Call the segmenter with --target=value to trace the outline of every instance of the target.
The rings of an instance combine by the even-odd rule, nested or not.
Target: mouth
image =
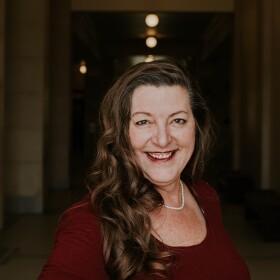
[[[167,161],[173,158],[176,152],[176,150],[172,151],[164,152],[146,152],[147,155],[149,159],[151,159],[153,161]]]

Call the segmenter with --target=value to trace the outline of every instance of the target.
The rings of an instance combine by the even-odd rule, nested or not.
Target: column
[[[43,198],[45,177],[44,174],[44,163],[46,156],[46,147],[45,142],[48,123],[48,94],[49,90],[48,85],[48,39],[49,21],[48,0],[43,0],[39,1],[35,0],[10,0],[6,2],[6,33],[6,68],[5,79],[6,83],[5,110],[5,206],[7,211],[20,213],[33,212],[41,212],[43,208]]]
[[[235,28],[234,57],[233,59],[234,69],[232,107],[233,130],[234,140],[233,146],[234,152],[234,168],[243,170],[252,177],[258,186],[260,182],[261,164],[261,124],[262,120],[261,107],[262,98],[261,93],[261,82],[260,78],[261,64],[261,43],[260,20],[260,9],[258,0],[250,0],[246,1],[240,0],[235,0]]]
[[[235,75],[233,84],[235,85],[232,107],[232,111],[234,123],[234,164],[235,168],[244,170],[254,178],[257,187],[264,189],[274,189],[280,192],[280,184],[279,171],[280,161],[279,157],[280,151],[280,132],[279,127],[280,113],[279,109],[280,105],[280,87],[278,74],[280,70],[280,2],[276,0],[247,0],[249,1],[236,0],[235,4],[236,16],[234,68]]]
[[[3,226],[3,194],[4,190],[3,181],[4,168],[3,159],[3,155],[4,149],[3,151],[4,133],[4,113],[5,91],[4,74],[5,52],[5,0],[0,0],[0,230]]]
[[[50,100],[49,105],[50,121],[49,125],[48,162],[47,166],[48,182],[49,189],[66,189],[69,185],[69,164],[70,142],[71,110],[71,83],[70,79],[71,69],[71,40],[70,36],[71,24],[71,19],[70,0],[59,0],[61,1],[51,0],[51,7],[50,50]]]
[[[270,100],[270,120],[270,143],[267,144],[271,146],[269,152],[270,154],[270,177],[269,186],[276,190],[280,193],[280,179],[279,175],[280,165],[280,123],[280,84],[279,82],[280,64],[280,1],[276,0],[271,0],[271,18],[270,16],[271,28],[270,46],[271,54],[271,69],[270,71],[271,75]],[[265,4],[267,2],[263,0]]]

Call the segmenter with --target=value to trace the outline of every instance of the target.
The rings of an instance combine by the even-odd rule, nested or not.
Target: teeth
[[[168,152],[170,153],[148,153],[150,156],[156,159],[166,159],[170,157],[171,157],[172,153],[173,152]]]

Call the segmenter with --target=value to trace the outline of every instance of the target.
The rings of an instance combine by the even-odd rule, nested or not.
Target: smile
[[[167,160],[171,158],[172,158],[175,153],[175,151],[170,151],[172,152],[157,152],[153,153],[151,152],[147,152],[147,155],[152,158],[156,160]]]

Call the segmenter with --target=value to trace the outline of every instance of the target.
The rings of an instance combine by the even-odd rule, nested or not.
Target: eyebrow
[[[139,111],[141,112],[135,112],[130,116],[132,117],[136,116],[134,115],[142,114],[150,116],[153,116],[149,113],[147,112],[143,112]],[[182,111],[178,111],[173,113],[168,117],[171,117],[178,114],[183,113],[188,115],[189,113],[186,111],[180,110]]]

